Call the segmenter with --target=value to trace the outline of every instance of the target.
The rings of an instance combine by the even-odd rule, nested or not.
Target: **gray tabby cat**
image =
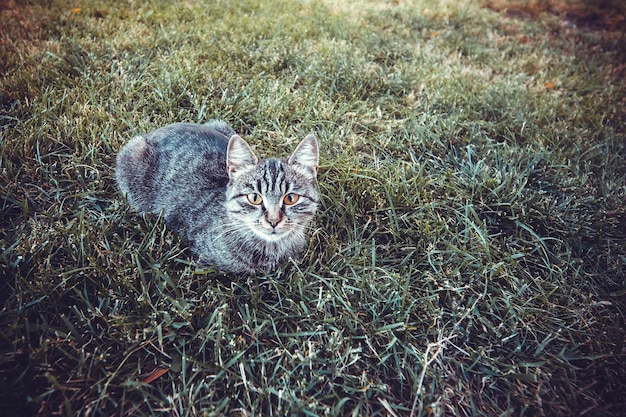
[[[121,149],[117,157],[116,175],[119,188],[127,197],[132,207],[140,212],[163,213],[167,226],[183,234],[201,263],[212,264],[225,271],[251,273],[258,270],[269,271],[287,259],[300,253],[306,244],[305,232],[316,211],[318,200],[316,181],[318,161],[318,144],[314,135],[306,136],[287,160],[273,158],[260,160],[248,144],[224,121],[211,121],[206,124],[177,123],[156,130],[145,136],[135,136]]]

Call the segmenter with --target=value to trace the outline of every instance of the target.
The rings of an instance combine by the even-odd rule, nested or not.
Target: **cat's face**
[[[303,238],[307,227],[315,213],[319,196],[316,185],[316,176],[318,161],[318,146],[314,135],[309,135],[300,143],[288,160],[274,159],[259,160],[245,141],[235,134],[230,140],[228,148],[227,163],[230,180],[226,197],[226,208],[236,225],[231,226],[246,230],[268,242],[276,242],[290,237]]]

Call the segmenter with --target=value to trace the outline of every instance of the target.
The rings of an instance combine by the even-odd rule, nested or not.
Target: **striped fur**
[[[260,160],[247,143],[222,121],[212,121],[204,125],[180,123],[160,128],[145,136],[135,136],[120,151],[117,158],[116,175],[119,188],[127,197],[132,207],[140,212],[163,213],[168,226],[183,234],[201,263],[215,265],[224,271],[252,273],[256,271],[271,271],[288,258],[297,256],[306,244],[306,230],[315,213],[319,197],[316,184],[318,157],[318,145],[314,135],[307,136],[288,159],[273,158]]]

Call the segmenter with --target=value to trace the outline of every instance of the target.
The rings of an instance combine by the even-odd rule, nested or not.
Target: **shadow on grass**
[[[490,9],[499,12],[504,12],[506,16],[517,18],[529,18],[536,19],[542,14],[550,14],[558,17],[582,29],[617,31],[626,32],[626,5],[621,0],[607,0],[601,1],[581,0],[577,1],[559,0],[532,1],[506,0],[488,0],[484,6]]]

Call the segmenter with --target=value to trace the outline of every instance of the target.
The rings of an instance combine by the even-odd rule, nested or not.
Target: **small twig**
[[[429,343],[424,354],[425,361],[422,364],[422,368],[415,392],[415,396],[411,410],[410,416],[412,417],[416,415],[416,407],[417,409],[417,415],[420,415],[423,409],[423,403],[419,401],[419,408],[418,405],[418,401],[420,393],[421,392],[427,368],[435,361],[438,356],[442,353],[446,343],[456,337],[455,331],[468,316],[482,297],[482,295],[479,295],[472,305],[454,325],[450,334],[448,337],[441,339],[436,342]],[[434,348],[437,350],[430,356],[429,355]]]

